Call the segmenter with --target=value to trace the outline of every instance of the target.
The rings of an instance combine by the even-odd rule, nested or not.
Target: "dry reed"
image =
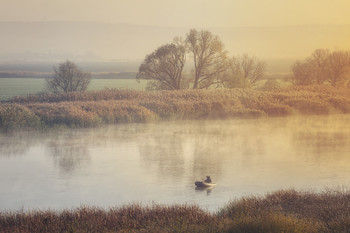
[[[136,204],[116,208],[104,209],[93,207],[83,207],[73,210],[65,210],[58,212],[53,211],[5,212],[0,212],[0,232],[124,232],[249,232],[254,233],[288,232],[292,233],[315,232],[350,232],[350,192],[331,189],[320,193],[296,191],[292,189],[279,191],[262,196],[256,196],[246,197],[230,203],[216,213],[209,213],[193,205],[177,205],[167,206],[163,205],[143,206]]]
[[[179,119],[201,119],[269,116],[286,116],[294,114],[315,114],[350,113],[350,90],[325,86],[315,86],[299,87],[295,86],[271,91],[262,91],[238,89],[201,90],[165,91],[152,92],[108,89],[99,91],[68,93],[56,95],[48,94],[14,98],[7,103],[0,104],[0,128],[13,128],[34,127],[40,125],[31,121],[38,118],[42,126],[66,125],[70,127],[90,127],[107,123],[117,123],[146,122],[156,120]],[[19,121],[6,113],[13,108],[24,109],[21,114],[31,118]]]

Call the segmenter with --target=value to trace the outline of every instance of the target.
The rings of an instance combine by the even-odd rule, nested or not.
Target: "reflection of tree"
[[[54,163],[66,173],[71,173],[81,162],[86,161],[89,155],[87,147],[93,144],[94,140],[94,134],[86,134],[78,130],[65,130],[67,131],[53,132],[30,132],[26,131],[3,134],[0,134],[0,156],[23,156],[28,153],[36,153],[38,148],[49,148],[49,153],[47,154],[54,158]]]
[[[46,144],[47,149],[49,154],[54,160],[54,164],[59,167],[59,168],[65,175],[73,173],[75,169],[90,159],[88,147],[100,142],[99,140],[95,140],[96,138],[93,130],[88,130],[84,129],[82,130],[69,130],[58,133],[60,134],[55,134],[50,137]]]
[[[224,166],[229,165],[232,169],[236,167],[247,167],[259,162],[261,156],[265,154],[264,148],[266,143],[259,137],[252,137],[250,128],[239,128],[237,122],[231,126],[230,121],[222,121],[214,124],[208,123],[208,124],[201,126],[200,134],[195,137],[194,150],[194,160],[193,171],[196,177],[201,176],[210,175],[215,180],[223,175]],[[259,129],[255,129],[256,133],[259,134]]]
[[[160,177],[169,179],[173,182],[177,182],[181,179],[191,177],[193,180],[202,178],[209,174],[215,179],[222,174],[223,161],[228,161],[232,155],[237,143],[233,141],[237,137],[230,127],[223,127],[224,122],[217,127],[213,126],[210,122],[194,122],[176,122],[174,123],[168,123],[165,131],[161,125],[154,125],[146,130],[142,131],[143,135],[137,142],[142,160],[150,168],[158,169]]]
[[[65,174],[71,174],[75,169],[77,167],[83,163],[83,162],[88,160],[89,158],[89,152],[86,145],[83,145],[80,143],[75,144],[68,141],[62,141],[54,142],[56,141],[52,141],[48,143],[50,154],[54,159],[54,164],[60,168]]]
[[[335,153],[338,148],[342,150],[350,145],[350,132],[330,132],[319,130],[315,130],[313,131],[298,131],[294,133],[293,138],[294,143],[297,145],[296,148],[300,148],[304,150],[310,150],[313,152],[310,154],[318,154],[316,155],[325,154],[337,154],[341,157],[342,153]]]
[[[147,167],[152,168],[156,165],[156,169],[158,169],[162,178],[166,178],[170,179],[175,182],[182,178],[185,170],[183,152],[183,141],[181,137],[175,135],[172,137],[168,135],[154,135],[156,136],[146,137],[141,141],[139,143],[139,150],[141,157],[146,164],[148,164]]]
[[[338,119],[325,117],[319,118],[313,116],[309,122],[303,118],[263,119],[257,121],[253,120],[203,121],[162,122],[147,124],[134,124],[116,125],[102,128],[65,130],[57,132],[28,132],[9,134],[0,134],[0,156],[10,156],[21,155],[29,153],[33,155],[38,150],[51,158],[62,173],[70,175],[90,159],[90,148],[120,148],[118,144],[136,146],[140,154],[141,167],[151,169],[151,175],[157,174],[160,179],[171,182],[192,182],[210,175],[215,183],[226,176],[232,176],[250,169],[260,168],[260,164],[275,160],[279,161],[284,156],[307,156],[313,159],[328,161],[323,159],[331,156],[344,159],[350,144],[350,132],[346,125],[348,117]]]
[[[224,166],[229,162],[231,167],[244,166],[252,165],[252,161],[259,163],[262,154],[264,154],[264,148],[266,144],[260,137],[252,137],[249,130],[237,129],[237,125],[229,125],[227,121],[210,121],[204,122],[169,122],[165,127],[160,124],[156,125],[149,125],[148,129],[143,128],[136,141],[143,162],[146,163],[148,168],[159,170],[159,176],[163,179],[169,179],[173,182],[177,182],[184,178],[188,179],[190,177],[194,181],[209,175],[215,180],[219,179],[223,172]],[[238,165],[236,161],[241,162]]]
[[[193,170],[195,175],[201,177],[208,175],[212,176],[215,179],[221,173],[223,156],[227,155],[227,153],[224,149],[223,141],[224,137],[220,134],[212,134],[204,134],[196,136],[195,140],[194,149],[194,159]]]

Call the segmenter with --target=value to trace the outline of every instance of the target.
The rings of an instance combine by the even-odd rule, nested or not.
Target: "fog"
[[[79,61],[99,61],[142,59],[161,45],[169,43],[177,36],[185,37],[191,27],[174,27],[142,26],[138,25],[83,22],[70,22],[6,22],[0,23],[1,36],[0,41],[0,62],[17,62],[21,61],[38,62],[56,62],[68,59]],[[262,59],[292,59],[303,58],[310,55],[317,48],[339,49],[350,50],[350,44],[347,40],[350,36],[350,25],[307,25],[305,26],[285,26],[253,27],[206,27],[197,29],[206,29],[219,36],[223,41],[231,55],[236,55],[245,53],[256,56]]]
[[[33,0],[29,1],[23,0],[1,0],[0,21],[81,21],[136,24],[141,25],[149,25],[179,27],[220,27],[273,26],[293,25],[316,24],[346,24],[350,21],[350,17],[348,11],[350,5],[348,0],[328,1],[330,0],[297,0],[291,1],[269,0],[262,1],[260,0],[218,0],[214,1],[210,0],[191,1],[183,0],[174,1],[168,0],[135,0],[131,1],[125,0],[104,0],[96,1],[76,0],[72,1],[66,0],[52,0],[48,1],[38,0]]]
[[[244,53],[256,56],[262,59],[293,59],[306,57],[313,51],[318,48],[349,50],[350,46],[348,39],[350,35],[350,16],[348,12],[350,5],[348,0],[338,0],[333,2],[325,0],[297,0],[291,1],[269,0],[264,1],[256,0],[221,0],[213,1],[209,0],[193,1],[180,0],[176,1],[164,0],[136,0],[130,1],[124,0],[76,1],[60,0],[43,1],[39,0],[26,1],[22,0],[2,0],[0,11],[0,62],[60,62],[66,59],[70,59],[77,62],[86,61],[102,61],[114,59],[130,60],[141,59],[161,45],[171,42],[175,36],[184,36],[192,28],[209,30],[221,37],[231,55],[238,55]]]
[[[326,187],[350,187],[349,172],[350,129],[348,123],[350,119],[348,115],[335,115],[331,116],[320,116],[226,120],[210,121],[172,121],[157,123],[117,125],[92,129],[67,130],[51,132],[20,132],[12,134],[0,134],[0,209],[65,208],[72,208],[84,204],[105,207],[117,206],[137,202],[148,204],[155,202],[167,204],[178,203],[194,203],[215,212],[230,200],[248,195],[263,194],[280,189],[295,188],[299,190],[322,190]],[[196,190],[193,183],[209,174],[217,186],[211,190]]]

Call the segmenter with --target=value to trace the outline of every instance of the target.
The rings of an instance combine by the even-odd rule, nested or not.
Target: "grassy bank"
[[[148,207],[137,205],[131,205],[118,208],[104,209],[92,207],[84,207],[73,210],[67,210],[59,212],[49,211],[15,212],[0,212],[0,232],[131,232],[239,232],[252,233],[257,232],[262,233],[267,232],[271,233],[276,232],[310,232],[350,232],[350,193],[332,190],[321,193],[303,192],[292,190],[283,190],[263,196],[257,196],[247,197],[230,203],[217,213],[209,213],[195,206],[185,205],[164,206],[158,205]]]
[[[41,92],[45,89],[46,83],[45,79],[48,75],[43,78],[21,78],[17,77],[11,78],[0,78],[0,100],[6,100],[12,98],[16,96],[26,96],[30,94],[35,94]],[[88,90],[93,91],[102,90],[107,87],[112,88],[122,89],[139,90],[144,90],[147,84],[147,80],[140,80],[140,84],[135,79],[117,79],[117,74],[110,79],[106,78],[92,78],[89,85]]]
[[[280,116],[286,116],[294,114],[317,114],[350,113],[350,89],[338,89],[326,86],[312,86],[310,87],[292,87],[271,91],[263,91],[236,89],[204,90],[169,91],[152,92],[125,90],[114,90],[92,91],[81,93],[71,93],[56,95],[37,95],[13,98],[10,102],[0,104],[0,127],[4,129],[21,128],[53,127],[59,125],[64,125],[70,127],[90,127],[102,124],[140,122],[145,122],[157,120],[180,119],[207,119],[241,117]]]

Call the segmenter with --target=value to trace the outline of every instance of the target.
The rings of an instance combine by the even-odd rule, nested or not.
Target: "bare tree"
[[[265,74],[266,68],[266,62],[260,61],[255,57],[249,57],[246,53],[242,56],[238,57],[234,57],[230,60],[229,67],[226,72],[221,75],[221,80],[224,87],[229,88],[233,88],[237,87],[242,88],[250,88],[255,86],[257,82],[263,78]]]
[[[300,85],[322,84],[327,82],[333,86],[336,86],[341,83],[344,84],[346,77],[350,70],[350,53],[347,51],[335,51],[331,52],[325,49],[318,49],[313,52],[311,56],[307,58],[303,61],[298,61],[292,66],[293,76],[293,80],[295,84]]]
[[[154,81],[149,83],[148,89],[157,89],[178,90],[183,88],[185,84],[184,79],[182,74],[184,67],[186,59],[186,49],[183,43],[180,39],[175,39],[174,43],[161,46],[156,51],[151,54],[147,55],[144,61],[139,68],[139,71],[137,75],[137,79],[149,79]]]
[[[344,81],[345,77],[345,75],[349,72],[350,62],[350,54],[349,52],[341,51],[333,51],[329,56],[329,64],[330,64],[329,68],[329,72],[328,77],[329,75],[329,81],[332,86],[336,86],[340,83]]]
[[[317,84],[321,84],[325,82],[327,80],[330,66],[329,61],[330,52],[326,49],[317,49],[312,53],[311,57],[307,59],[306,63],[308,63],[311,69],[312,75],[312,82]]]
[[[67,60],[66,62],[59,64],[58,68],[54,67],[54,73],[53,78],[47,79],[47,88],[51,91],[55,93],[64,92],[85,91],[90,83],[91,78],[91,74],[82,71],[76,64],[72,62]]]
[[[309,62],[296,61],[293,65],[292,68],[293,75],[292,78],[292,82],[296,85],[310,85],[313,83],[312,76],[312,71],[311,66]]]
[[[219,83],[218,77],[222,73],[227,69],[228,65],[227,52],[224,48],[224,44],[223,44],[218,36],[214,36],[211,32],[203,30],[204,31],[198,31],[192,28],[187,36],[186,41],[188,45],[188,49],[191,54],[193,58],[194,66],[193,89],[202,89],[207,88],[215,84]]]

